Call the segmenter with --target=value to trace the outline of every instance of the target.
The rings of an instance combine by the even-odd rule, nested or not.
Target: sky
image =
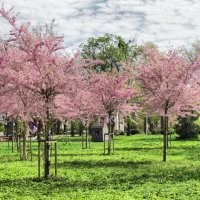
[[[58,25],[56,29],[56,32],[64,36],[65,45],[71,50],[76,50],[80,43],[85,42],[90,37],[95,37],[104,35],[104,33],[111,33],[119,35],[128,40],[136,38],[137,43],[151,42],[155,43],[162,49],[166,49],[170,47],[179,47],[184,45],[188,48],[190,47],[191,43],[200,38],[200,0],[0,0],[0,4],[4,3],[4,8],[9,8],[14,5],[17,12],[20,12],[19,23],[29,21],[34,25],[41,25],[54,19]],[[0,17],[0,35],[8,33],[9,27],[5,21]]]

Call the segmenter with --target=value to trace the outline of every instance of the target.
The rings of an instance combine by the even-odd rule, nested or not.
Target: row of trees
[[[47,25],[42,29],[33,29],[29,23],[25,23],[21,25],[17,24],[13,9],[7,11],[2,7],[0,11],[1,15],[7,20],[12,27],[9,38],[1,41],[0,48],[0,66],[1,70],[0,79],[0,90],[1,100],[0,109],[1,113],[7,113],[8,117],[16,118],[19,117],[24,122],[23,141],[23,158],[26,159],[26,139],[28,132],[28,122],[33,119],[38,119],[42,120],[45,128],[44,144],[45,164],[45,177],[49,178],[50,162],[50,151],[49,134],[51,126],[50,119],[54,117],[63,120],[78,120],[82,121],[86,128],[92,120],[108,116],[109,132],[110,133],[111,119],[117,112],[121,111],[125,113],[131,110],[131,106],[128,102],[135,94],[133,87],[127,83],[129,77],[125,70],[120,73],[113,68],[108,72],[98,72],[95,67],[102,64],[103,60],[85,58],[83,59],[78,53],[70,57],[65,53],[63,43],[63,37],[55,36],[52,29],[53,24]],[[107,152],[110,153],[110,144]]]
[[[50,118],[57,118],[63,121],[70,120],[79,120],[83,123],[87,130],[90,123],[101,118],[108,118],[109,136],[108,154],[110,154],[111,148],[110,138],[111,128],[111,120],[119,111],[125,116],[132,112],[148,115],[156,114],[164,118],[164,149],[163,160],[166,161],[167,136],[168,126],[168,117],[174,115],[191,115],[199,110],[199,71],[200,67],[198,55],[194,56],[189,56],[182,50],[170,50],[166,53],[161,52],[152,45],[143,46],[142,48],[135,45],[134,41],[125,42],[121,37],[108,34],[95,40],[94,38],[89,39],[87,44],[81,44],[82,53],[77,53],[72,56],[67,56],[63,43],[63,37],[56,36],[53,31],[54,21],[50,25],[46,25],[41,29],[33,28],[30,23],[18,24],[14,13],[13,8],[8,11],[1,7],[0,13],[3,17],[12,27],[8,38],[1,40],[0,45],[0,113],[6,113],[11,118],[20,118],[24,123],[23,139],[24,143],[23,154],[23,158],[26,159],[26,139],[28,132],[28,121],[35,119],[40,119],[44,125],[45,129],[44,143],[45,145],[45,177],[49,178],[50,162],[50,155],[49,132],[51,127]]]

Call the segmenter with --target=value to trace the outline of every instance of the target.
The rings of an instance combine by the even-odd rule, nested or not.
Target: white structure
[[[92,141],[104,141],[104,134],[107,133],[108,133],[108,117],[105,119],[100,120],[102,121],[98,121],[92,124],[92,126],[90,128],[90,132],[92,135]],[[117,115],[114,119],[115,126],[114,127],[114,132],[117,131],[120,133],[120,132],[124,132],[125,130],[124,122],[124,118],[118,114]]]
[[[1,123],[5,124],[6,122],[6,115],[4,114],[0,114],[0,123]]]

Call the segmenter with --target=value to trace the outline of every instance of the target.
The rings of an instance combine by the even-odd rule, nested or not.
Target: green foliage
[[[121,65],[122,64],[118,63],[122,61],[125,62],[129,61],[132,62],[136,59],[137,53],[137,47],[134,41],[129,40],[127,43],[121,36],[120,36],[107,33],[105,35],[97,38],[89,38],[85,44],[81,44],[80,46],[81,50],[81,53],[84,58],[91,58],[95,60],[100,60],[104,61],[104,64],[99,65],[94,68],[98,71],[109,71],[115,68],[119,71],[121,69]]]
[[[142,55],[145,51],[147,49],[155,49],[159,50],[157,45],[151,42],[147,42],[143,44],[138,46],[137,51],[138,49],[138,54]]]
[[[175,126],[175,130],[178,135],[179,135],[179,139],[194,139],[198,138],[199,130],[199,125],[198,127],[199,121],[200,120],[195,117],[189,116],[191,117],[178,117],[178,122]]]
[[[158,127],[159,123],[160,117],[154,116],[150,117],[148,119],[149,132],[151,132],[153,134],[158,134],[160,131],[160,127]]]
[[[172,147],[168,149],[168,163],[162,163],[162,139],[161,135],[135,135],[130,137],[122,136],[118,136],[115,143],[116,151],[114,155],[110,156],[103,156],[103,143],[91,143],[91,149],[82,150],[81,141],[81,137],[73,137],[68,145],[60,140],[58,143],[58,171],[59,177],[46,180],[37,178],[37,147],[36,142],[33,142],[33,153],[34,151],[33,161],[19,161],[19,157],[16,152],[12,153],[8,148],[7,143],[0,143],[0,171],[0,199],[19,200],[41,200],[45,199],[64,200],[102,200],[106,199],[117,200],[141,200],[146,199],[153,200],[178,200],[199,199],[200,193],[199,186],[200,188],[200,150],[200,141],[176,141],[173,137]],[[53,174],[53,168],[54,160],[51,156],[51,161],[52,165],[51,174]]]
[[[0,132],[4,132],[5,130],[5,125],[2,123],[0,123]]]
[[[125,124],[126,130],[127,135],[131,135],[138,134],[141,132],[143,132],[139,129],[140,127],[140,120],[136,115],[134,112],[132,112],[129,117],[128,117],[124,120]]]
[[[194,121],[195,122],[193,123],[199,127],[200,127],[200,117],[199,117]]]
[[[15,121],[15,133],[20,134],[24,128],[24,124],[22,120],[19,118],[18,117]]]
[[[136,120],[136,118],[134,114],[133,114],[129,117],[125,118],[124,123],[125,121],[125,125],[127,125],[128,122],[131,126],[136,127],[138,123]]]

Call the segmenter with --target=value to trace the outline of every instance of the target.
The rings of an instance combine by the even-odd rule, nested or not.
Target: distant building
[[[90,128],[90,132],[92,135],[92,141],[96,142],[100,142],[104,141],[104,134],[107,133],[108,133],[108,118],[106,119],[102,119],[99,121],[93,123]],[[123,132],[125,131],[124,120],[125,119],[118,114],[114,119],[114,134],[117,130],[118,133]]]
[[[6,115],[4,114],[0,114],[0,123],[6,124]]]

